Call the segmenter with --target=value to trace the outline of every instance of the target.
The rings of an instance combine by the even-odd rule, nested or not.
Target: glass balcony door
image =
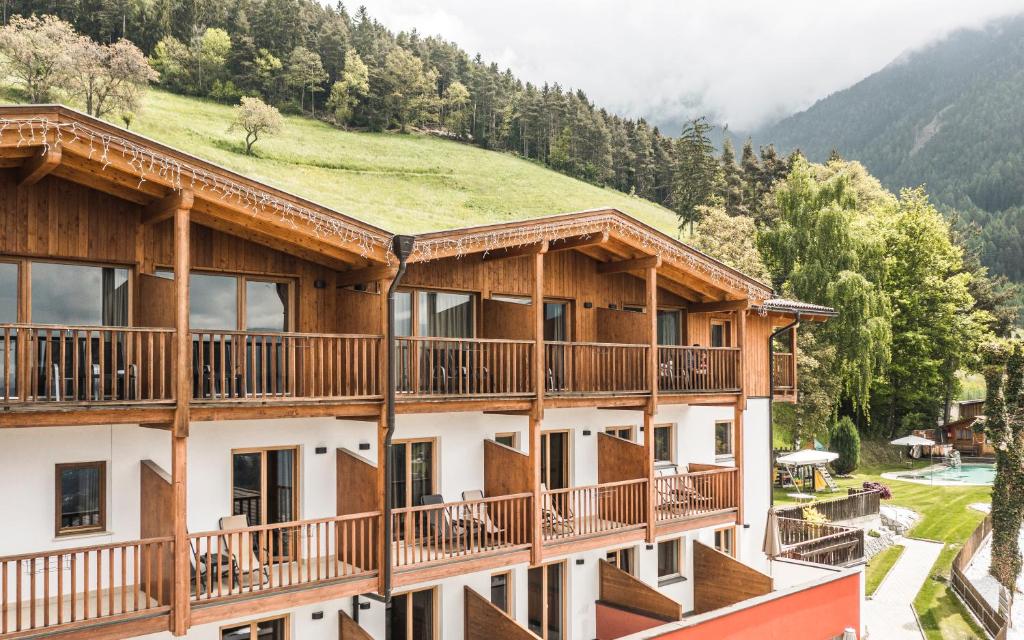
[[[295,521],[298,517],[298,477],[297,468],[298,450],[292,447],[236,451],[232,453],[232,515],[245,515],[249,526],[278,524]],[[254,545],[265,543],[269,548],[261,550],[269,556],[272,549],[275,559],[292,559],[294,552],[290,532],[283,530],[274,530],[270,538],[255,535],[251,536]]]

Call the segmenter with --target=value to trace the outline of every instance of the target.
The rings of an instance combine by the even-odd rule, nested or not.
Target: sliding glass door
[[[549,391],[567,390],[566,374],[570,367],[567,361],[571,354],[571,348],[561,343],[570,341],[569,322],[569,303],[564,301],[545,301],[544,306],[544,342],[557,344],[547,344],[545,350],[547,361],[547,377],[546,384]]]
[[[385,635],[394,640],[435,640],[437,633],[437,629],[435,609],[435,592],[433,588],[393,596],[390,608],[387,611]]]
[[[293,447],[233,451],[232,457],[232,515],[245,515],[250,526],[291,522],[297,519],[298,481],[298,450]],[[274,555],[278,558],[291,558],[293,554],[291,538],[286,532],[278,531],[272,537]],[[254,545],[260,536],[254,536]]]
[[[561,640],[565,637],[564,620],[564,606],[565,602],[564,585],[564,563],[560,562],[532,568],[528,572],[528,626],[530,630],[545,640]]]
[[[487,373],[473,345],[456,339],[475,337],[475,299],[472,293],[413,290],[396,293],[396,336],[415,338],[411,340],[399,340],[395,350],[398,392],[441,393],[449,393],[478,387]]]

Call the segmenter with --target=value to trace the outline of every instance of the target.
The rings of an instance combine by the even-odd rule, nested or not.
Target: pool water
[[[939,480],[946,482],[959,482],[964,484],[981,485],[993,485],[995,476],[995,466],[988,464],[964,464],[958,469],[948,467],[931,471],[926,471],[920,474],[920,478]]]

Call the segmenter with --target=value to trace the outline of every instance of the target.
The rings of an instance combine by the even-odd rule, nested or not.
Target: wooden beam
[[[745,299],[743,300],[730,300],[714,302],[698,303],[688,304],[686,308],[688,313],[704,313],[734,311],[743,311],[749,307],[749,301]]]
[[[524,416],[531,415],[532,409],[525,409],[523,410],[487,410],[483,411],[484,414],[491,415],[503,415]]]
[[[142,224],[156,224],[174,216],[175,212],[180,209],[191,210],[194,202],[194,192],[188,188],[177,191],[173,191],[164,197],[149,204],[144,208],[141,219]]]
[[[398,269],[397,265],[376,265],[364,268],[342,271],[337,274],[336,285],[339,288],[352,285],[393,279],[397,273]]]
[[[597,233],[574,236],[549,241],[549,252],[561,251],[606,244],[609,239],[609,235],[607,231],[602,231]]]
[[[170,431],[173,427],[173,423],[169,422],[162,422],[160,423],[139,423],[140,427],[153,429],[164,430]]]
[[[482,260],[489,261],[518,257],[536,255],[545,253],[548,249],[548,241],[542,241],[540,242],[505,248],[504,250],[495,250],[486,252],[482,254]]]
[[[610,274],[641,270],[653,268],[657,268],[661,266],[661,256],[648,256],[639,258],[614,262],[608,262],[599,264],[597,268],[599,274]]]
[[[62,158],[62,150],[60,145],[51,145],[44,153],[31,157],[24,162],[21,168],[19,176],[19,186],[26,186],[34,184],[53,171],[56,167],[60,165]]]

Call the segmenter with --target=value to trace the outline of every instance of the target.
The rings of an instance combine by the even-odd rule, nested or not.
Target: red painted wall
[[[604,604],[598,600],[596,604],[596,618],[597,640],[612,640],[635,633],[657,627],[665,624],[664,620],[649,617]]]
[[[860,633],[860,587],[858,574],[852,574],[831,582],[783,596],[694,626],[649,636],[661,640],[746,640],[754,637],[760,640],[826,640],[842,634],[845,628],[851,627]]]

